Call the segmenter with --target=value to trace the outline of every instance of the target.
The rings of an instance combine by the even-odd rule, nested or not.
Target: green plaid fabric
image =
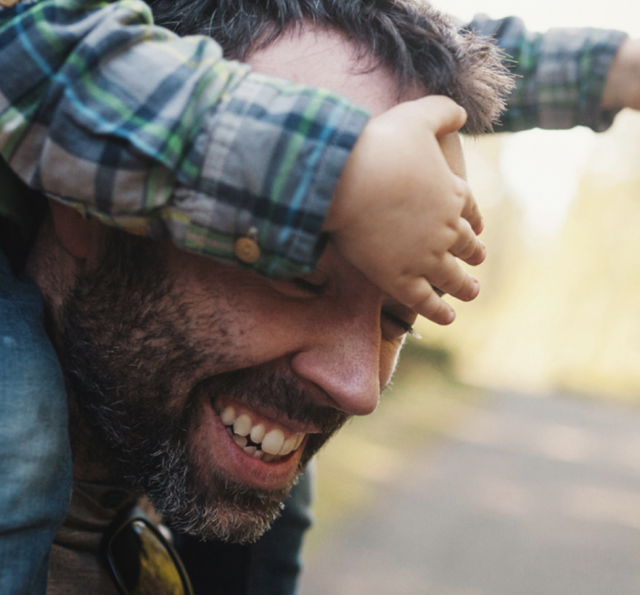
[[[256,228],[262,256],[252,268],[270,276],[294,275],[312,268],[318,255],[316,247],[329,201],[345,162],[369,115],[365,110],[328,91],[251,73],[246,65],[222,59],[221,50],[210,38],[196,37],[181,38],[153,25],[148,7],[140,1],[36,0],[0,10],[0,154],[28,185],[118,227],[155,238],[170,238],[180,247],[240,265],[233,252],[234,239]]]
[[[528,32],[520,19],[514,17],[492,20],[483,15],[477,15],[467,27],[484,35],[494,37],[507,56],[512,59],[512,71],[516,75],[516,87],[509,99],[508,111],[502,119],[502,126],[496,126],[496,131],[516,131],[538,127],[548,129],[565,129],[580,125],[586,126],[596,131],[603,131],[611,125],[616,112],[604,112],[599,108],[607,74],[617,51],[627,35],[619,31],[590,28],[576,29],[552,29],[544,34]]]
[[[204,37],[181,38],[153,25],[149,7],[137,0],[27,0],[0,11],[0,155],[30,187],[87,212],[110,225],[155,238],[170,238],[180,247],[242,266],[233,253],[234,239],[256,228],[262,256],[251,268],[276,278],[298,274],[314,266],[323,219],[342,167],[369,115],[364,110],[329,92],[251,73],[246,65],[223,60],[218,44]],[[602,131],[614,117],[598,110],[607,71],[625,34],[593,29],[551,31],[544,35],[528,33],[518,18],[494,21],[479,15],[469,26],[494,37],[515,61],[514,72],[520,76],[501,130],[520,130],[533,127],[566,128],[580,124]],[[19,215],[14,194],[12,208],[0,189],[1,211]]]

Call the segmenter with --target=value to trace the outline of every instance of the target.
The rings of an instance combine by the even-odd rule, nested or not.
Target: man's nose
[[[329,404],[351,415],[366,415],[373,412],[378,404],[380,392],[380,342],[379,309],[375,312],[369,311],[334,313],[329,313],[320,320],[316,320],[306,337],[305,346],[294,355],[291,366],[298,375],[316,385],[328,396]]]

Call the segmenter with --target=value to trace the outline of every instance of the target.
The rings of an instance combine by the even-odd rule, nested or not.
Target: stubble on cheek
[[[81,416],[72,423],[93,428],[93,433],[110,447],[132,445],[149,437],[141,436],[149,416],[180,417],[189,406],[188,395],[193,385],[217,367],[230,365],[232,339],[226,329],[225,319],[230,313],[209,308],[200,316],[194,316],[194,302],[168,278],[161,251],[154,242],[114,232],[103,259],[96,269],[80,274],[71,293],[65,300],[58,318],[62,361],[71,397],[72,409]]]

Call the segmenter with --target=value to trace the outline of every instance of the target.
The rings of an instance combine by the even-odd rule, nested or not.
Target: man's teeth
[[[233,407],[227,407],[220,413],[220,417],[224,425],[227,426],[233,425],[236,418],[235,413]]]
[[[304,439],[305,433],[290,434],[287,438],[281,429],[275,428],[267,432],[264,424],[260,423],[254,425],[249,415],[244,413],[237,416],[233,406],[227,406],[219,415],[228,432],[237,445],[247,453],[266,462],[276,461],[298,449]]]
[[[267,433],[264,437],[262,441],[262,448],[266,453],[273,454],[280,454],[281,449],[283,448],[284,440],[284,435],[282,431],[278,429],[273,429]],[[288,454],[288,452],[283,454]]]
[[[234,433],[240,436],[246,437],[250,434],[252,427],[252,423],[250,417],[246,414],[242,414],[236,418],[233,424]]]
[[[236,444],[242,448],[245,448],[247,445],[247,438],[244,436],[234,435],[233,438]]]
[[[257,444],[261,443],[265,436],[266,431],[263,424],[259,423],[251,428],[250,437],[253,442]],[[234,430],[235,432],[235,425]]]

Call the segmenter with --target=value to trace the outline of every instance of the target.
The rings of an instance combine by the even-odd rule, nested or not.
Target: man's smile
[[[201,469],[216,469],[221,476],[252,489],[270,492],[277,492],[289,487],[301,470],[301,464],[307,460],[305,451],[309,434],[304,431],[293,431],[298,427],[306,427],[298,424],[292,427],[281,414],[277,422],[274,415],[267,416],[258,404],[255,408],[225,395],[204,403],[203,418],[192,437],[192,446],[201,462]],[[317,432],[313,427],[307,429]],[[317,433],[317,437],[326,435]]]
[[[214,407],[227,431],[236,444],[246,453],[265,462],[276,462],[296,451],[302,444],[308,431],[293,431],[281,424],[275,422],[237,403],[225,405],[218,399]]]

